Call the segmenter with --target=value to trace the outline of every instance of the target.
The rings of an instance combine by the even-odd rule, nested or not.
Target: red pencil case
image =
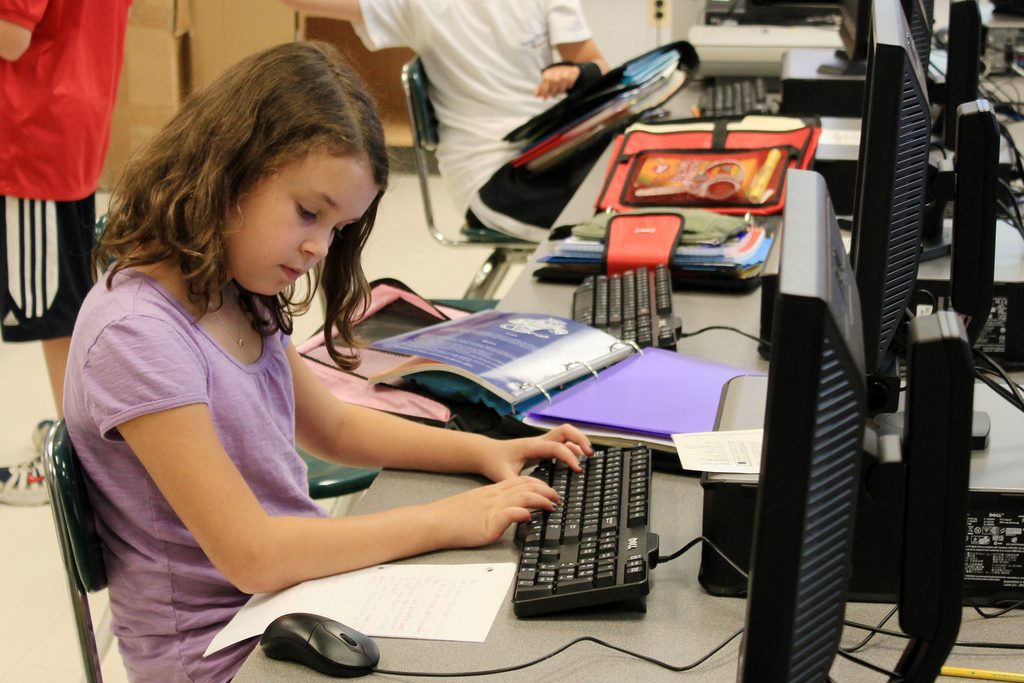
[[[673,213],[647,213],[640,215],[616,215],[609,220],[605,240],[604,262],[606,275],[614,275],[641,267],[647,267],[651,269],[660,264],[671,265],[675,250],[683,234],[684,222],[681,215]]]
[[[713,130],[686,130],[686,125],[678,122],[632,127],[616,138],[614,150],[596,206],[599,211],[610,209],[621,211],[643,206],[693,206],[735,215],[751,214],[764,215],[779,213],[784,208],[785,172],[788,168],[808,168],[812,162],[820,131],[817,121],[794,119],[795,127],[787,130],[759,130],[752,127],[776,117],[748,117],[742,120],[717,119]]]

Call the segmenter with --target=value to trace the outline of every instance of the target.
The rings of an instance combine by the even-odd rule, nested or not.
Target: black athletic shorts
[[[602,154],[612,136],[607,133],[578,150],[563,163],[539,173],[531,172],[524,167],[514,168],[510,162],[499,168],[471,199],[466,217],[470,227],[487,227],[521,239],[539,242],[546,239],[548,231],[576,192],[596,161]]]
[[[96,218],[94,194],[80,200],[67,203],[0,196],[0,282],[4,287],[0,313],[0,328],[4,342],[33,341],[70,336],[80,307],[92,284],[91,262]]]

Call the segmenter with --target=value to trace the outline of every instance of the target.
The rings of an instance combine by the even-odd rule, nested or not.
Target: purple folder
[[[552,400],[529,411],[528,415],[548,420],[572,422],[667,438],[674,433],[703,432],[713,429],[723,386],[734,377],[746,374],[761,374],[662,349],[648,348],[641,354],[635,354],[602,372],[596,377],[588,379],[556,395]]]

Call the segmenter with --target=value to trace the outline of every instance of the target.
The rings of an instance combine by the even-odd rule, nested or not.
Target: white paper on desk
[[[672,439],[675,444],[682,467],[687,470],[723,473],[759,473],[763,429],[719,431],[697,433],[673,434]]]
[[[304,582],[279,592],[254,595],[212,641],[204,656],[246,639],[261,635],[269,624],[278,617],[292,612],[309,612],[341,622],[369,636],[478,642],[484,642],[498,610],[505,598],[515,570],[513,562],[457,565],[381,565],[351,572]]]

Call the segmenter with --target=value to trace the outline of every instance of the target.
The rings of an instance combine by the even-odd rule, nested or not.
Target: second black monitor
[[[916,281],[922,224],[926,201],[931,122],[925,77],[900,0],[875,0],[872,5],[872,38],[869,51],[864,110],[855,192],[851,256],[862,304],[866,365],[869,375],[880,371],[902,320]]]

